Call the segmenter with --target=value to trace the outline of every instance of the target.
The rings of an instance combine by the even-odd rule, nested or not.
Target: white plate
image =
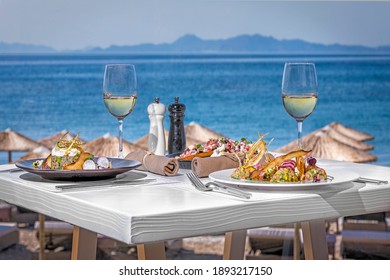
[[[217,171],[210,174],[209,177],[212,180],[223,183],[244,186],[264,188],[271,189],[306,189],[315,187],[320,186],[326,186],[348,182],[356,180],[360,177],[358,173],[344,169],[337,169],[327,168],[327,174],[335,178],[331,181],[329,180],[325,181],[315,182],[293,183],[271,183],[267,181],[238,180],[230,177],[235,169],[229,169]]]

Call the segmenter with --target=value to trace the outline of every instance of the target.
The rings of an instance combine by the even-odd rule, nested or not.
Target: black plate
[[[34,161],[41,160],[43,159],[33,159],[21,161],[16,163],[16,166],[28,172],[36,174],[40,176],[45,179],[54,180],[67,180],[78,181],[95,180],[99,180],[111,178],[115,177],[119,174],[124,173],[128,171],[136,168],[142,164],[138,161],[113,158],[107,158],[112,164],[112,168],[91,170],[55,170],[34,168],[32,165]]]

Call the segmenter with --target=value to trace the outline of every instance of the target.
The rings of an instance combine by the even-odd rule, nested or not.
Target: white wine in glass
[[[312,63],[285,63],[282,82],[282,99],[285,110],[287,111],[289,115],[296,119],[298,126],[298,149],[302,149],[302,128],[303,120],[313,112],[317,104],[318,92],[318,88],[315,65]]]
[[[103,86],[103,97],[104,103],[107,109],[112,115],[118,119],[119,141],[119,147],[118,158],[124,158],[123,151],[123,119],[132,112],[136,104],[138,95],[137,90],[137,84],[135,66],[130,64],[110,64],[105,67]]]

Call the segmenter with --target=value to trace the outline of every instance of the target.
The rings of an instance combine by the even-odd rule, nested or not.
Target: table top
[[[139,171],[131,171],[118,176],[116,180],[129,182],[124,184],[115,183],[113,179],[105,181],[82,182],[86,187],[70,190],[57,190],[55,186],[76,183],[45,180],[36,175],[24,172],[0,172],[0,199],[8,202],[78,226],[129,244],[143,243],[210,234],[296,222],[386,211],[390,211],[390,185],[381,185],[351,182],[305,190],[251,190],[254,196],[248,200],[213,192],[202,192],[195,190],[185,175],[186,171],[181,169],[177,176],[167,177]],[[360,176],[390,181],[390,168],[376,165],[350,163],[322,160],[320,166],[351,170],[360,174]],[[14,169],[14,165],[0,165],[0,170]]]

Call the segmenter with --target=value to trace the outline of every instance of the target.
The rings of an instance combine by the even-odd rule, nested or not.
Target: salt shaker
[[[184,104],[179,104],[179,97],[175,97],[175,101],[172,105],[171,103],[168,108],[170,120],[170,128],[168,140],[168,154],[177,154],[181,153],[185,150],[186,146],[186,140],[184,128],[184,113],[186,108]]]
[[[166,146],[164,128],[163,124],[164,122],[164,117],[166,110],[165,105],[159,102],[159,98],[157,96],[152,104],[150,104],[147,109],[149,117],[150,123],[150,127],[148,141],[148,150],[152,152],[157,155],[165,155],[166,150]]]

